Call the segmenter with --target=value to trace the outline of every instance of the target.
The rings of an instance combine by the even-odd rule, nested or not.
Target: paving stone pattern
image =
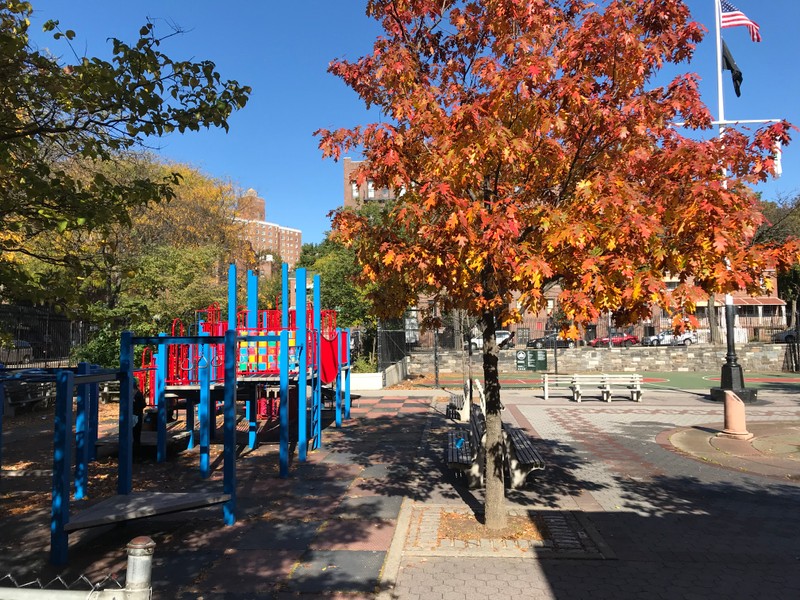
[[[533,474],[526,489],[506,491],[506,508],[513,516],[534,513],[546,522],[546,543],[501,542],[490,537],[470,543],[439,539],[439,521],[443,511],[480,515],[484,501],[483,490],[471,490],[444,462],[444,440],[453,423],[445,417],[445,394],[389,391],[355,399],[351,418],[340,430],[326,425],[323,448],[310,453],[308,463],[292,465],[289,479],[276,477],[277,451],[270,443],[237,459],[239,517],[235,525],[223,528],[218,508],[144,519],[120,527],[91,530],[71,536],[70,567],[56,571],[46,567],[49,538],[46,509],[0,519],[0,573],[33,573],[45,579],[60,572],[69,581],[84,573],[94,580],[125,570],[124,544],[137,535],[149,535],[157,541],[153,570],[154,597],[188,599],[287,599],[456,600],[506,597],[540,599],[800,598],[800,483],[731,468],[730,463],[698,460],[671,448],[667,433],[675,430],[710,431],[721,423],[721,408],[696,393],[650,392],[641,405],[617,399],[609,404],[589,399],[579,405],[557,397],[547,402],[525,390],[503,390],[504,419],[527,430],[549,465]],[[800,423],[800,406],[794,395],[773,395],[762,389],[758,406],[747,407],[748,420],[767,430],[771,423]],[[1,490],[28,494],[42,477],[0,480]],[[197,472],[175,474],[188,487],[199,483]]]
[[[550,529],[564,536],[564,545],[587,539],[606,560],[574,560],[592,555],[586,549],[565,559],[556,553],[539,557],[499,555],[494,547],[485,548],[482,556],[472,556],[469,552],[416,552],[415,547],[430,544],[433,525],[409,533],[408,549],[402,556],[391,598],[426,599],[521,597],[538,599],[567,598],[800,598],[800,513],[800,485],[788,480],[778,480],[694,460],[660,444],[655,438],[680,427],[720,428],[722,408],[697,397],[673,392],[650,395],[645,404],[552,401],[544,402],[522,391],[504,391],[504,419],[527,429],[549,464],[547,469],[534,475],[528,490],[506,492],[510,512],[521,507],[543,514],[575,516],[578,523],[549,524]],[[785,397],[746,409],[749,422],[800,421],[800,408],[793,398]]]

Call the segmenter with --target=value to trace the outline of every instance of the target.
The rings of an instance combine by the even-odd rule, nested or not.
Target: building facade
[[[299,260],[302,247],[302,234],[300,230],[281,226],[277,224],[266,221],[265,200],[257,196],[256,190],[250,189],[239,199],[237,210],[237,220],[243,223],[245,240],[249,241],[259,260],[259,269],[264,274],[269,275],[273,266],[274,257],[272,253],[278,252],[283,261],[293,270]]]
[[[357,208],[368,201],[373,201],[386,202],[395,198],[393,191],[387,188],[376,188],[374,184],[371,180],[366,180],[360,186],[355,180],[355,172],[364,161],[354,161],[348,157],[343,158],[344,174],[344,208]]]

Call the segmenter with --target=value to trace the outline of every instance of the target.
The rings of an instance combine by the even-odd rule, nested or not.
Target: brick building
[[[272,269],[272,259],[270,253],[278,252],[283,260],[292,270],[299,260],[302,246],[302,232],[297,229],[283,227],[265,220],[266,215],[265,200],[257,196],[256,190],[250,189],[238,200],[237,213],[237,220],[244,223],[245,238],[250,242],[260,261],[259,267],[264,274]]]
[[[395,198],[393,191],[387,188],[376,188],[372,181],[368,180],[359,186],[354,180],[354,172],[365,161],[354,161],[346,156],[343,161],[344,171],[344,207],[349,208],[355,208],[367,201],[379,201],[384,202]]]

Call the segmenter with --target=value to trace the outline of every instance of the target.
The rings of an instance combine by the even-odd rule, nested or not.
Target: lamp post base
[[[723,402],[725,399],[725,391],[732,391],[745,403],[755,403],[757,400],[757,390],[749,389],[745,389],[743,369],[736,361],[734,356],[732,360],[729,355],[728,362],[721,366],[720,387],[711,388],[710,393],[711,397],[714,401]],[[729,354],[734,353],[729,350]]]
[[[731,391],[745,403],[752,404],[757,402],[757,390],[753,389],[747,389],[743,388],[739,389],[724,389],[721,387],[710,388],[710,395],[712,400],[719,402],[725,402],[725,395],[726,391]]]

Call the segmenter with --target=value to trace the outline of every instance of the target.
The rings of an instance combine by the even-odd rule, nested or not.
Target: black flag
[[[738,67],[723,38],[722,42],[723,58],[723,70],[730,70],[736,96],[740,97],[741,94],[740,87],[743,80],[742,72]]]

